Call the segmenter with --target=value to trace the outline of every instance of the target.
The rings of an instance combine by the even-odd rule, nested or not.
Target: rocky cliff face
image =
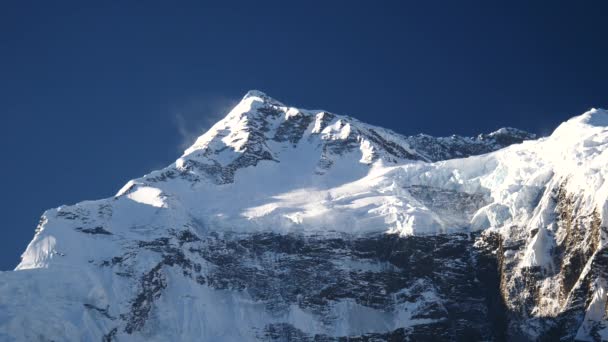
[[[508,336],[516,340],[538,340],[543,341],[566,340],[606,340],[606,309],[605,281],[608,270],[606,262],[608,250],[599,239],[604,239],[608,231],[602,223],[597,208],[589,212],[581,209],[576,202],[581,198],[565,190],[564,183],[548,189],[549,199],[555,218],[555,229],[551,231],[531,230],[527,232],[521,227],[514,226],[509,228],[513,235],[508,239],[494,233],[484,234],[478,241],[478,246],[495,255],[499,265],[498,269],[501,275],[500,290],[508,309],[509,321]],[[525,263],[526,249],[541,243],[551,243],[546,247],[543,266]]]
[[[550,137],[532,141],[534,136],[515,129],[503,129],[473,138],[461,137],[436,138],[423,135],[407,137],[344,116],[289,107],[257,91],[252,91],[221,121],[204,134],[174,164],[128,183],[113,198],[85,202],[46,211],[16,271],[0,273],[0,340],[164,341],[168,340],[261,341],[598,341],[608,339],[606,285],[608,260],[606,217],[608,192],[608,113],[594,109],[561,125]]]

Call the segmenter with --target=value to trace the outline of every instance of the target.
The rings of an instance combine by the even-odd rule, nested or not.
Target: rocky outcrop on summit
[[[502,128],[494,132],[487,134],[481,134],[474,138],[457,136],[445,137],[438,138],[422,134],[407,138],[409,145],[415,150],[425,157],[426,161],[437,161],[457,158],[461,158],[488,153],[501,149],[513,144],[517,144],[527,140],[535,139],[537,135],[513,128]]]
[[[0,272],[0,341],[156,341],[179,340],[238,341],[608,341],[608,112],[593,109],[562,124],[551,136],[532,141],[533,135],[509,127],[473,138],[457,137],[434,138],[424,135],[408,137],[337,114],[288,107],[260,92],[252,91],[222,120],[205,133],[173,164],[127,183],[114,197],[46,210],[15,272]]]

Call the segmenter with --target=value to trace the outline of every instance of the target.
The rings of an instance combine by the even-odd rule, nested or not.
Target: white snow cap
[[[181,206],[202,220],[211,221],[216,229],[299,231],[317,231],[336,230],[354,233],[382,231],[405,235],[459,232],[521,224],[532,217],[536,199],[552,179],[567,179],[592,197],[589,203],[602,209],[606,186],[597,172],[604,174],[606,138],[606,112],[598,109],[591,110],[562,124],[551,137],[516,145],[485,155],[427,163],[430,157],[412,146],[415,141],[384,129],[367,125],[351,118],[320,111],[311,111],[287,106],[258,90],[250,90],[229,114],[198,139],[175,164],[179,170],[198,176],[206,176],[200,169],[229,170],[231,179],[221,186],[205,181],[193,184],[184,192],[173,189],[180,181],[155,184],[166,196],[180,199]],[[481,140],[503,135],[526,137],[526,132],[512,128],[503,128],[484,136]],[[461,196],[465,194],[470,202],[468,211],[450,207],[450,196]],[[281,133],[297,131],[298,140],[288,144],[280,139]],[[440,191],[447,204],[432,203],[426,197]],[[395,145],[402,147],[401,158],[381,148]],[[542,261],[544,256],[532,252],[531,260]],[[591,188],[581,185],[591,181],[595,185]],[[385,145],[378,145],[379,138],[388,141]],[[537,245],[545,239],[539,235]],[[420,186],[428,188],[421,192]]]
[[[351,233],[386,232],[407,235],[461,232],[523,224],[533,217],[537,199],[550,181],[567,180],[573,191],[584,192],[589,199],[588,205],[601,211],[602,217],[606,216],[605,200],[608,196],[608,185],[604,183],[608,155],[606,150],[608,113],[600,109],[593,109],[560,125],[550,137],[514,145],[489,154],[428,163],[428,155],[411,146],[413,140],[384,129],[367,125],[351,118],[320,111],[311,111],[287,106],[258,90],[250,90],[231,112],[197,140],[175,164],[177,168],[194,176],[207,178],[202,170],[229,170],[230,180],[219,186],[206,180],[184,187],[181,180],[153,184],[168,197],[179,198],[180,206],[192,215],[209,222],[216,228],[247,231],[269,229],[280,231],[343,231]],[[526,132],[512,128],[503,128],[484,136],[482,140],[501,135],[526,136]],[[450,196],[464,196],[468,199],[468,211],[463,212],[460,207],[450,207]],[[387,140],[386,146],[401,145],[403,158],[396,157],[377,143],[379,138]],[[276,137],[282,132],[297,131],[297,142],[287,144]],[[434,203],[426,198],[438,192],[445,196],[446,204]],[[530,259],[537,263],[545,260],[538,250],[530,250]],[[543,234],[536,239],[536,245],[543,251],[549,243]]]

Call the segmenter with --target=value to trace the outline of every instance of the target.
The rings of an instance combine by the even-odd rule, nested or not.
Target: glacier
[[[259,91],[250,91],[226,116],[207,131],[171,165],[128,182],[114,197],[46,210],[15,271],[0,273],[0,340],[141,341],[192,340],[216,341],[411,340],[608,340],[607,301],[608,251],[607,243],[608,187],[608,111],[594,108],[561,124],[550,136],[541,138],[511,127],[475,137],[406,136],[323,110],[308,110],[287,106]]]

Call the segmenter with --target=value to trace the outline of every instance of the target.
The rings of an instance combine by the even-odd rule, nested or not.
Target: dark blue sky
[[[0,97],[1,209],[0,270],[12,269],[32,236],[39,217],[44,209],[113,195],[126,181],[175,161],[188,138],[219,118],[228,105],[242,96],[249,89],[259,89],[284,102],[301,107],[321,108],[344,114],[406,134],[427,133],[435,135],[476,134],[508,125],[546,134],[560,122],[591,107],[608,107],[608,48],[607,6],[595,1],[529,1],[514,3],[482,1],[389,1],[381,2],[323,1],[231,2],[225,5],[203,5],[203,1],[132,2],[128,7],[124,1],[77,2],[59,1],[4,1],[0,6]]]

